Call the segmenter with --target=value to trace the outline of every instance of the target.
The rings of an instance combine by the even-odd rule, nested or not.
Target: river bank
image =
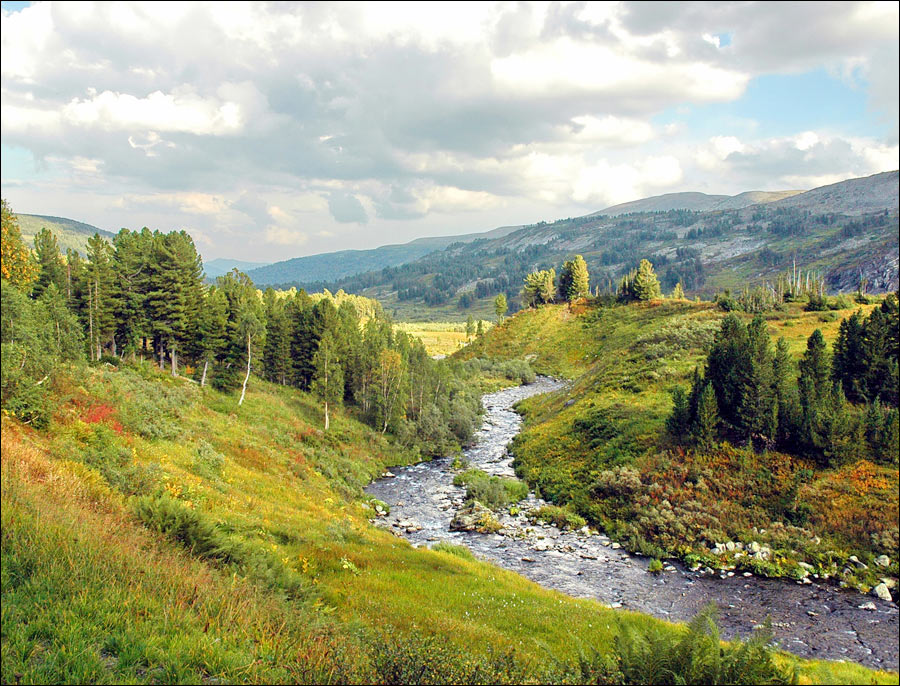
[[[819,583],[798,584],[787,580],[723,574],[724,578],[696,573],[672,563],[659,575],[647,573],[648,559],[632,556],[602,534],[594,534],[589,530],[563,531],[549,524],[533,524],[526,512],[547,504],[532,493],[518,505],[519,514],[498,513],[502,529],[497,535],[450,531],[450,521],[464,500],[465,488],[454,486],[450,457],[430,462],[391,470],[391,476],[372,483],[366,492],[392,506],[390,514],[375,521],[416,545],[431,545],[443,539],[468,546],[477,556],[518,573],[546,587],[577,597],[592,598],[613,607],[621,607],[676,621],[686,621],[710,601],[719,606],[719,621],[724,637],[746,636],[770,614],[780,648],[804,657],[850,660],[881,669],[898,670],[898,610],[896,605]],[[560,389],[563,383],[541,376],[534,384],[506,389],[482,397],[486,413],[475,444],[463,454],[470,465],[495,475],[512,476],[512,460],[505,448],[521,428],[522,419],[511,407],[524,397]]]

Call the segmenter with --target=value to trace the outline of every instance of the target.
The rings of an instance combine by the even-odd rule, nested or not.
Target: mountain
[[[406,264],[438,250],[443,249],[455,243],[468,243],[476,240],[500,238],[522,227],[508,225],[485,232],[441,237],[423,237],[404,244],[393,244],[367,250],[345,250],[290,259],[252,270],[247,273],[257,285],[302,284],[331,281],[361,273]]]
[[[208,278],[212,279],[225,274],[236,268],[241,271],[247,272],[256,268],[267,266],[268,263],[246,261],[227,258],[218,258],[208,261],[204,261],[204,270]]]
[[[739,290],[749,285],[771,282],[793,267],[823,275],[831,292],[854,292],[864,278],[872,291],[896,290],[898,286],[898,171],[893,171],[797,193],[750,192],[734,196],[705,196],[701,194],[678,194],[682,204],[713,205],[708,211],[683,208],[660,210],[668,200],[648,199],[650,210],[613,215],[597,214],[524,226],[495,238],[449,246],[387,271],[376,271],[335,279],[326,286],[377,298],[398,318],[406,320],[460,320],[470,315],[492,319],[492,299],[502,291],[515,308],[524,275],[534,270],[556,267],[576,253],[585,256],[593,284],[612,289],[623,274],[647,257],[653,263],[667,293],[679,281],[688,292],[710,296],[726,289]]]
[[[740,209],[752,205],[772,202],[804,192],[797,190],[787,190],[785,191],[747,191],[734,196],[720,195],[711,195],[699,192],[689,192],[673,193],[650,197],[615,205],[588,216],[617,216],[630,213],[652,212],[676,210],[708,211],[720,209]]]
[[[55,234],[59,244],[61,252],[65,253],[70,248],[86,255],[87,239],[96,233],[110,241],[114,235],[113,233],[82,222],[66,218],[53,216],[25,214],[16,214],[18,222],[25,243],[31,247],[35,236],[42,228],[47,228]]]

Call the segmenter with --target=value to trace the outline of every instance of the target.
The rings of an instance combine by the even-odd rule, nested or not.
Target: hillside
[[[87,239],[96,233],[110,241],[115,234],[85,223],[66,218],[50,216],[25,214],[16,215],[23,239],[27,245],[33,247],[34,236],[43,228],[47,228],[56,235],[61,252],[65,253],[67,249],[72,249],[86,255]]]
[[[360,273],[379,270],[408,263],[455,243],[468,243],[476,240],[500,238],[521,227],[498,227],[488,232],[440,237],[428,237],[417,239],[405,244],[388,245],[368,250],[345,250],[290,259],[247,271],[254,282],[263,285],[285,285],[308,284],[331,281]]]
[[[526,428],[513,442],[517,473],[545,496],[603,527],[629,548],[653,557],[681,557],[687,565],[801,579],[811,571],[869,591],[888,570],[870,563],[868,571],[844,569],[851,553],[869,561],[886,552],[890,559],[889,576],[897,576],[897,540],[898,474],[895,454],[893,464],[849,457],[824,468],[807,456],[739,447],[739,442],[714,444],[709,450],[687,449],[673,442],[665,424],[672,410],[672,390],[690,388],[693,370],[705,366],[706,354],[726,313],[710,303],[662,300],[626,306],[556,305],[523,311],[487,332],[483,338],[456,354],[458,358],[528,359],[541,372],[573,379],[569,392],[525,400],[519,408],[526,416]],[[871,311],[875,305],[853,306],[825,313],[804,311],[798,302],[766,314],[766,327],[771,338],[784,337],[795,362],[807,348],[807,338],[818,328],[832,347],[841,321],[855,310]],[[727,554],[717,546],[729,541],[770,547],[771,562]]]
[[[405,265],[337,280],[327,286],[377,297],[389,311],[402,320],[463,320],[469,315],[490,318],[493,298],[502,291],[515,308],[524,276],[533,270],[556,267],[576,253],[584,255],[591,274],[591,283],[603,290],[615,286],[620,277],[645,257],[653,262],[667,292],[679,282],[689,294],[710,297],[719,291],[775,281],[779,275],[796,268],[824,276],[830,292],[854,292],[864,278],[871,292],[885,292],[898,288],[898,171],[824,187],[765,204],[710,211],[674,210],[613,216],[591,216],[536,223],[511,232],[501,238],[448,247]]]
[[[576,678],[563,661],[574,659],[572,636],[604,653],[618,628],[668,625],[637,614],[620,612],[544,590],[514,574],[456,553],[417,549],[368,523],[373,511],[360,494],[363,485],[387,466],[409,459],[397,447],[350,416],[338,412],[330,433],[322,434],[319,405],[304,394],[254,380],[244,405],[237,409],[234,397],[171,379],[148,366],[74,370],[57,380],[56,390],[65,401],[48,430],[40,432],[3,416],[3,679],[24,682],[336,682],[395,683],[428,676],[422,683],[487,679],[494,682],[553,681]],[[891,676],[847,664],[798,662],[805,679],[818,683],[890,682]]]

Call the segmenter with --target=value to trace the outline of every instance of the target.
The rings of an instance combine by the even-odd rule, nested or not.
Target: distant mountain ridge
[[[256,268],[267,266],[270,263],[248,261],[225,258],[218,258],[203,262],[204,272],[209,279],[214,279],[227,273],[236,268],[241,271],[247,272]]]
[[[466,243],[482,239],[498,239],[521,228],[521,226],[505,226],[485,232],[441,237],[423,237],[404,244],[393,244],[367,250],[345,250],[294,258],[247,271],[254,282],[260,285],[299,283],[311,283],[335,280],[362,273],[406,264],[456,243]]]
[[[632,213],[678,210],[706,211],[732,209],[740,209],[756,204],[770,203],[805,192],[801,190],[785,190],[783,191],[747,191],[734,196],[705,194],[701,192],[688,192],[672,193],[640,199],[612,206],[591,214],[587,216],[618,216],[623,214]]]

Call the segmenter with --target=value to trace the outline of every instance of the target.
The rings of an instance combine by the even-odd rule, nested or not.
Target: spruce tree
[[[711,384],[716,394],[719,409],[723,420],[733,427],[741,427],[740,413],[746,383],[750,374],[750,362],[749,345],[746,328],[734,313],[730,313],[723,319],[708,356],[706,378]]]
[[[670,294],[671,299],[675,299],[680,300],[685,298],[684,290],[680,281],[678,281],[673,289],[671,296]]]
[[[781,336],[776,343],[775,356],[773,362],[773,385],[775,393],[777,408],[777,442],[783,448],[790,449],[795,446],[799,427],[799,412],[795,368],[786,340]]]
[[[866,347],[864,319],[861,310],[841,322],[837,339],[834,345],[834,353],[832,367],[832,374],[834,381],[840,383],[847,398],[855,403],[864,400],[866,393],[867,352]]]
[[[701,393],[699,399],[697,417],[693,430],[694,439],[702,449],[709,449],[715,440],[719,422],[718,406],[715,392],[711,384],[707,384]]]

